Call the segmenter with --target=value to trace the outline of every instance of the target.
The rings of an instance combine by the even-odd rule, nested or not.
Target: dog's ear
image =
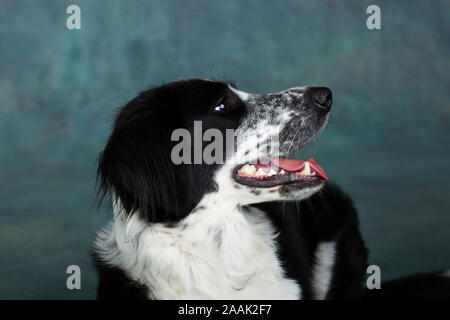
[[[129,214],[138,214],[150,222],[163,222],[175,220],[180,209],[176,200],[179,187],[176,183],[177,169],[170,160],[170,153],[167,133],[163,124],[152,125],[152,115],[147,104],[140,99],[134,99],[121,110],[116,119],[112,133],[104,150],[100,155],[98,161],[97,182],[98,198],[101,203],[108,194],[115,200],[119,200],[122,207]]]

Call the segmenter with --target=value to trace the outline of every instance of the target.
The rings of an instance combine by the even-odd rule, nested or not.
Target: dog
[[[314,159],[296,160],[285,157],[313,141],[326,125],[332,105],[332,91],[325,87],[295,87],[272,94],[251,94],[240,90],[232,83],[200,79],[189,79],[170,83],[144,91],[119,110],[110,138],[98,160],[98,194],[100,201],[110,196],[114,220],[96,235],[94,259],[99,273],[98,299],[346,299],[381,298],[378,293],[368,292],[364,282],[366,274],[368,252],[360,233],[357,213],[349,196],[329,181],[324,170]],[[396,282],[386,283],[392,298],[406,296],[404,288],[424,280],[419,276]],[[450,287],[448,274],[442,272],[426,275],[427,282],[436,279],[449,285],[436,294],[447,293]],[[211,143],[230,136],[232,143],[216,144],[212,153]],[[181,137],[193,140],[184,148],[180,148]]]

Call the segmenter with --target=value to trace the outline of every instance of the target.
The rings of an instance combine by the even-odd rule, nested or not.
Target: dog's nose
[[[332,103],[332,93],[330,89],[325,87],[311,87],[309,88],[308,89],[308,93],[310,97],[311,103],[315,105],[317,107],[327,112],[330,111]]]

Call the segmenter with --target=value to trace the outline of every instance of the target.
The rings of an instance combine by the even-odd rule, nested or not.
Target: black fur
[[[442,275],[445,273],[441,271],[439,272],[427,273],[423,273],[383,282],[380,290],[367,290],[366,292],[365,299],[372,300],[383,300],[387,299],[392,300],[402,300],[406,299],[413,300],[435,300],[450,299],[450,277]]]
[[[311,272],[314,261],[314,252],[319,242],[328,241],[335,241],[337,245],[337,256],[332,283],[326,299],[356,299],[361,297],[364,291],[363,284],[367,262],[367,251],[359,231],[359,224],[357,214],[350,198],[335,185],[328,183],[320,192],[305,200],[296,202],[273,202],[254,205],[264,211],[269,213],[269,216],[280,231],[279,239],[280,251],[280,258],[284,263],[287,274],[290,278],[298,280],[302,287],[304,298],[313,298],[311,290]]]
[[[210,128],[220,129],[225,136],[225,129],[236,129],[245,110],[240,106],[241,102],[225,83],[194,80],[176,82],[142,92],[121,109],[115,121],[112,135],[99,158],[98,179],[98,186],[100,201],[111,191],[120,198],[126,212],[138,211],[148,222],[176,222],[188,215],[204,194],[216,190],[211,178],[216,165],[172,165],[170,155],[175,142],[171,144],[171,134],[175,129],[186,128],[193,136],[193,121],[202,121],[204,131]],[[222,100],[226,99],[231,111],[224,115],[215,115],[211,108]]]

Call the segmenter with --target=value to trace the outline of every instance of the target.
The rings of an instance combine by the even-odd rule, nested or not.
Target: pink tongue
[[[324,170],[317,163],[314,159],[310,158],[305,161],[304,160],[300,160],[285,158],[280,157],[278,160],[278,167],[285,170],[290,171],[298,171],[303,169],[306,161],[309,163],[311,168],[322,177],[325,179],[329,179],[328,178]]]
[[[305,165],[305,161],[304,160],[300,160],[285,158],[280,157],[278,160],[278,167],[285,170],[290,171],[298,171],[303,169]]]
[[[314,171],[319,174],[322,178],[327,179],[329,179],[328,178],[325,172],[322,167],[318,165],[316,161],[312,158],[310,158],[307,160]]]

